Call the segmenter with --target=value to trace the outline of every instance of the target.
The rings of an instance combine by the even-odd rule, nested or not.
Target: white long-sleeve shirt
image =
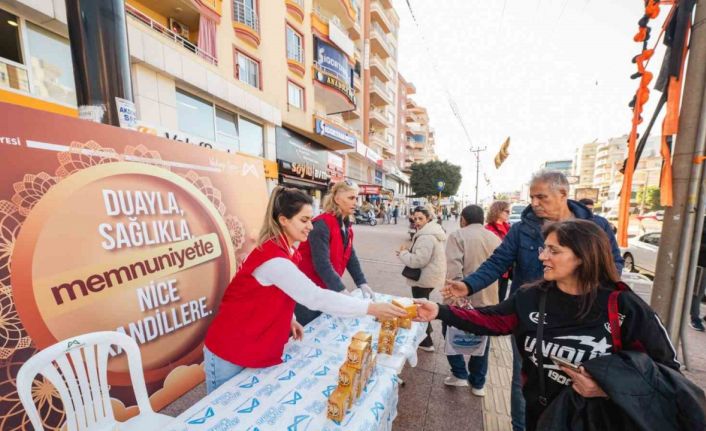
[[[345,294],[321,288],[311,281],[305,274],[300,271],[292,261],[281,257],[277,257],[264,262],[253,271],[253,275],[258,282],[264,286],[274,285],[284,292],[294,300],[310,309],[322,311],[329,314],[341,317],[357,317],[366,315],[370,301],[349,296]]]

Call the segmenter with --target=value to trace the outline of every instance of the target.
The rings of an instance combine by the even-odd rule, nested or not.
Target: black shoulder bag
[[[422,270],[420,269],[422,268],[412,268],[406,265],[402,271],[402,275],[406,278],[414,281],[418,281],[420,279]],[[415,241],[416,243],[416,237],[415,239],[411,246],[410,251],[411,252],[414,246]]]

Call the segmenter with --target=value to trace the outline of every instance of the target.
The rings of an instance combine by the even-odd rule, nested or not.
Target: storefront
[[[321,207],[322,199],[330,181],[329,168],[329,151],[323,147],[290,130],[277,126],[276,133],[276,143],[277,161],[279,172],[279,182],[283,185],[303,189],[314,198],[314,209],[317,215]]]

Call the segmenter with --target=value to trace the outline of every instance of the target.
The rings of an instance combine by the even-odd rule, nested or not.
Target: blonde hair
[[[494,201],[491,205],[486,218],[486,223],[495,223],[499,219],[501,212],[502,212],[510,208],[509,202],[504,201],[500,200],[498,201]]]
[[[278,240],[283,237],[284,233],[278,219],[280,215],[290,219],[300,212],[304,205],[312,205],[313,201],[311,197],[302,191],[297,189],[276,186],[270,196],[262,226],[258,236],[257,247],[259,247],[265,242],[273,238]]]
[[[357,195],[359,191],[358,185],[348,180],[340,181],[341,182],[334,183],[323,199],[323,211],[327,213],[333,213],[338,216],[342,215],[338,206],[335,202],[334,198],[337,194],[351,191],[355,191]]]

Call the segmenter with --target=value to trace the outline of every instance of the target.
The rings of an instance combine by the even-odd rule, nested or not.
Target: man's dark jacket
[[[530,205],[521,214],[521,221],[513,224],[501,244],[487,260],[473,273],[467,276],[463,281],[470,286],[471,294],[480,291],[501,277],[509,267],[513,266],[512,293],[524,284],[538,280],[543,277],[543,266],[538,254],[538,248],[543,246],[544,240],[541,233],[543,220],[535,215]],[[619,249],[610,223],[602,217],[595,215],[581,203],[569,199],[567,203],[570,210],[577,219],[590,220],[597,224],[608,236],[614,261],[620,274],[622,270],[624,262]]]
[[[583,398],[570,387],[566,388],[554,399],[541,416],[537,425],[537,430],[548,431],[580,430],[585,431],[622,431],[641,430],[670,431],[675,430],[702,431],[706,429],[706,401],[703,390],[691,382],[678,371],[652,360],[647,354],[635,351],[624,351],[611,355],[599,357],[584,363],[584,367],[608,396],[608,400],[601,398]]]

